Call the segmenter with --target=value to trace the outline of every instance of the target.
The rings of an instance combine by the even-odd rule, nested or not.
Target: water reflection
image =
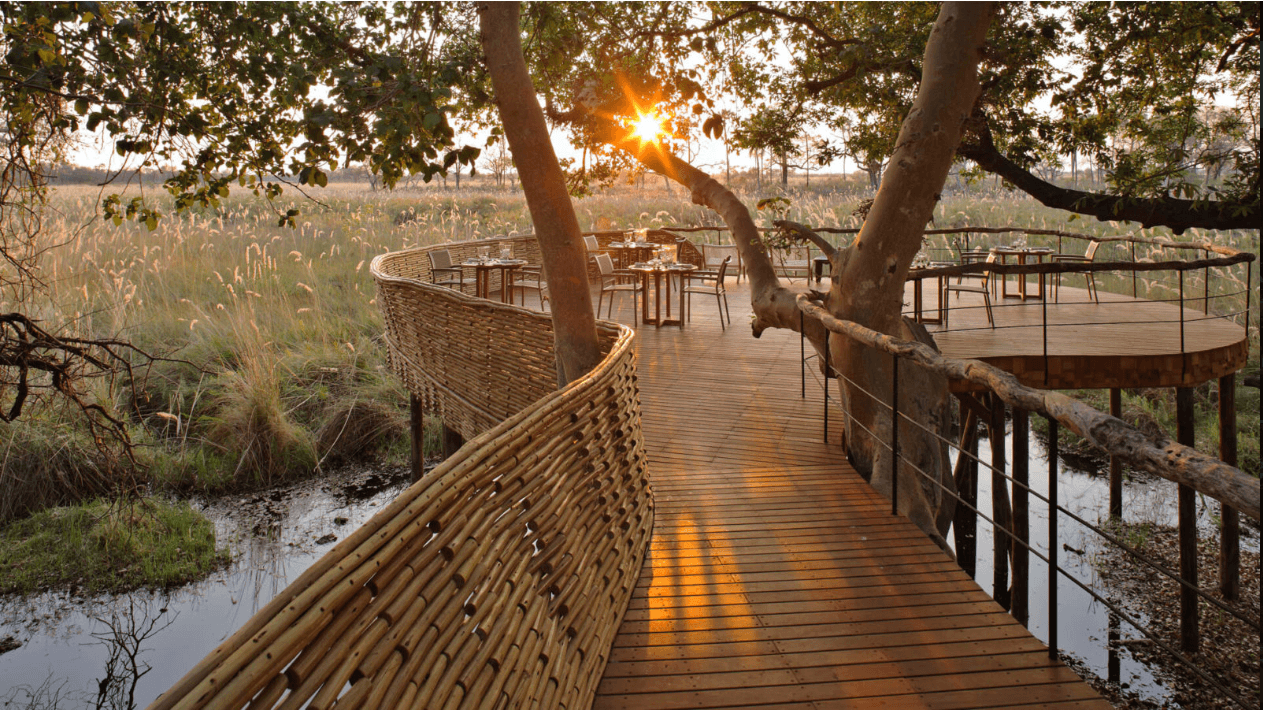
[[[108,650],[102,678],[97,679],[98,689],[94,705],[97,710],[130,710],[136,707],[136,691],[139,681],[152,670],[152,666],[142,658],[146,650],[144,643],[174,623],[175,614],[170,614],[166,605],[156,608],[157,604],[151,599],[139,599],[128,597],[125,604],[121,603],[111,609],[109,617],[92,617],[101,627],[90,635]]]
[[[90,599],[71,597],[63,593],[44,593],[23,597],[0,598],[0,638],[12,634],[22,645],[0,656],[0,709],[101,708],[130,708],[148,705],[331,547],[330,538],[343,538],[394,499],[410,477],[404,468],[397,471],[347,470],[260,495],[208,501],[201,506],[215,523],[219,543],[234,550],[234,563],[199,583],[168,592],[140,590],[127,595],[106,595]],[[364,493],[364,498],[342,495],[348,487]]]

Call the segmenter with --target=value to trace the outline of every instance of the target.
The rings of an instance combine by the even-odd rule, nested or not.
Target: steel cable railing
[[[902,465],[936,486],[975,516],[989,523],[995,532],[1047,564],[1052,572],[1049,576],[1050,653],[1056,650],[1056,578],[1063,576],[1103,605],[1232,701],[1244,707],[1249,707],[1242,698],[1191,660],[1156,635],[1117,605],[1057,565],[1055,555],[1058,515],[1062,514],[1169,579],[1258,632],[1260,623],[1211,596],[1113,535],[1058,504],[1056,493],[1056,419],[1041,412],[1050,421],[1050,449],[1049,495],[1045,496],[1025,482],[1020,481],[938,433],[898,411],[899,354],[892,352],[891,402],[886,401],[826,362],[822,370],[813,369],[813,378],[823,390],[826,408],[833,403],[827,386],[830,376],[845,384],[852,392],[866,396],[880,409],[887,412],[891,423],[891,442],[886,442],[871,428],[856,420],[840,402],[836,404],[850,425],[857,427],[891,453],[892,513],[898,513],[897,466]],[[1047,557],[1016,531],[1000,523],[899,453],[898,426],[893,426],[895,421],[908,422],[916,429],[959,452],[1014,487],[1046,504],[1049,510],[1049,546]],[[800,308],[809,303],[802,298]]]

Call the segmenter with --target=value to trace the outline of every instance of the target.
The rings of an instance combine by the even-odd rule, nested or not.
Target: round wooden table
[[[510,289],[513,272],[528,263],[524,259],[478,259],[474,258],[464,261],[458,265],[465,268],[475,268],[476,294],[479,298],[490,299],[491,274],[493,270],[499,270],[501,275],[500,294],[500,300],[507,303],[511,301],[511,293]]]
[[[1048,247],[1030,247],[1000,246],[990,250],[998,256],[998,263],[1007,263],[1007,257],[1016,257],[1016,264],[1042,263],[1044,258],[1053,254],[1054,250]],[[1018,293],[1008,294],[1008,277],[1001,274],[1001,289],[1000,298],[1019,298],[1023,301],[1031,297],[1041,299],[1045,299],[1045,281],[1043,273],[1038,275],[1038,292],[1036,296],[1028,295],[1026,274],[1018,274]]]
[[[666,325],[677,325],[682,329],[684,325],[684,302],[683,277],[697,268],[689,264],[661,264],[643,263],[630,266],[628,270],[639,275],[642,280],[643,295],[642,300],[642,322],[660,327]],[[673,320],[671,310],[671,276],[680,276],[678,315]],[[651,275],[653,279],[653,289],[655,309],[653,319],[649,314],[649,285]],[[663,299],[662,288],[664,281],[667,288],[667,296]],[[662,306],[665,299],[666,312],[664,317]]]
[[[653,251],[663,245],[647,242],[611,242],[607,248],[617,256],[617,268],[627,268],[631,264],[648,261],[652,256]]]

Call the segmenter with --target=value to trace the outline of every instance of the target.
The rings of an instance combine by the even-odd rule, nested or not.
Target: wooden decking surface
[[[657,516],[651,549],[601,683],[594,708],[850,708],[1110,707],[1069,669],[1048,659],[1046,648],[998,606],[908,520],[890,516],[888,504],[849,467],[839,446],[821,442],[822,416],[819,395],[799,399],[798,335],[781,331],[750,338],[748,295],[737,289],[729,295],[734,324],[721,334],[713,300],[695,299],[693,320],[685,329],[641,327],[638,341],[644,430]],[[630,306],[625,304],[617,319],[631,323]]]

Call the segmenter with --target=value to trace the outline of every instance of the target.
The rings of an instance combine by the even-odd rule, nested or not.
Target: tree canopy
[[[958,157],[1054,207],[1107,220],[1128,220],[1172,228],[1259,228],[1259,4],[1253,3],[1011,4],[1001,5],[981,70],[982,89]],[[616,114],[619,90],[652,88],[659,103],[710,111],[715,96],[728,92],[750,107],[766,102],[772,93],[786,117],[816,110],[830,126],[849,128],[838,150],[870,160],[891,153],[900,124],[922,79],[922,51],[938,9],[932,3],[726,3],[642,5],[640,22],[630,24],[611,10],[606,22],[583,24],[582,42],[534,45],[535,65],[547,68],[548,82],[537,82],[551,106],[580,103],[579,89]],[[1038,178],[1034,166],[1069,154],[1086,156],[1103,171],[1105,180],[1098,193],[1069,189]],[[524,23],[561,32],[560,9],[528,11]],[[562,121],[572,114],[554,110],[553,117]]]

